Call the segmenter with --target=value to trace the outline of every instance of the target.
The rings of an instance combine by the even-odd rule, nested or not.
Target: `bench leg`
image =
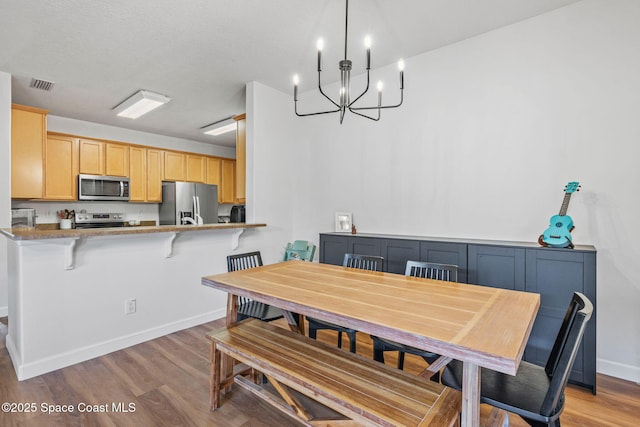
[[[215,341],[211,343],[210,360],[210,408],[212,412],[220,406],[221,378],[221,352],[216,347]]]

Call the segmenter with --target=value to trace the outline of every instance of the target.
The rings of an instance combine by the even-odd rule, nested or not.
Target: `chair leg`
[[[374,340],[373,347],[373,358],[374,360],[379,362],[384,363],[384,344],[383,344],[378,341]]]
[[[338,348],[342,348],[342,332],[340,331],[338,331],[338,344],[337,342]]]
[[[405,357],[405,353],[403,351],[399,351],[398,358],[398,362],[397,367],[398,369],[403,370]]]
[[[317,338],[317,329],[309,323],[308,328],[308,333],[310,338],[315,339]]]
[[[350,342],[350,352],[352,353],[356,353],[356,332],[355,332],[348,333],[348,334]]]

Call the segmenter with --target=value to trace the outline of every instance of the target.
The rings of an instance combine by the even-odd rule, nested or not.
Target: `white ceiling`
[[[323,83],[338,80],[337,62],[344,53],[344,0],[63,0],[0,0],[0,70],[12,74],[12,102],[48,109],[54,115],[221,145],[234,145],[234,136],[211,137],[198,131],[203,126],[245,111],[245,83],[257,81],[287,93],[292,93],[292,74],[301,74],[301,91],[311,89],[316,80],[316,41],[319,36],[325,39]],[[579,0],[352,0],[349,5],[349,57],[354,61],[354,74],[363,69],[364,58],[363,37],[368,34],[372,36],[372,68],[385,65],[565,6]],[[139,89],[154,91],[173,98],[168,104],[136,120],[119,118],[110,110]],[[32,77],[56,82],[51,92],[28,88]]]

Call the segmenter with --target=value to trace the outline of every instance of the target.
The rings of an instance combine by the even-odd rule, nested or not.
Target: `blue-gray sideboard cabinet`
[[[541,303],[524,355],[524,360],[540,365],[545,364],[573,292],[577,291],[586,295],[594,305],[594,313],[586,329],[581,347],[573,366],[569,382],[589,388],[595,395],[596,391],[596,253],[594,246],[578,245],[573,249],[543,248],[536,243],[426,237],[372,234],[320,233],[320,263],[341,265],[345,253],[384,256],[384,271],[403,274],[407,260],[414,260],[453,264],[459,267],[458,282],[540,293]]]

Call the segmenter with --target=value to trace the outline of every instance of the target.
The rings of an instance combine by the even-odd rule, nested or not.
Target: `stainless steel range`
[[[75,214],[75,229],[99,228],[118,227],[125,227],[124,214],[122,213],[91,213],[81,212]]]

